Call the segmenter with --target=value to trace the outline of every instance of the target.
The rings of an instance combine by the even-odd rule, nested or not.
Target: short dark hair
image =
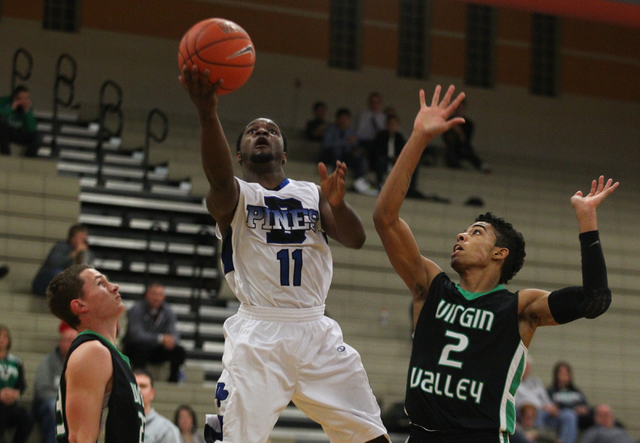
[[[82,298],[83,293],[82,291],[85,281],[79,276],[84,270],[93,267],[83,264],[72,266],[55,276],[49,284],[46,291],[48,305],[50,310],[54,315],[68,324],[68,325],[77,330],[80,320],[78,316],[72,312],[70,305],[71,301],[75,299]]]
[[[314,112],[321,107],[325,107],[328,105],[323,101],[316,101],[313,106],[313,110]]]
[[[6,325],[2,324],[0,324],[0,333],[4,331],[5,332],[6,332],[8,339],[8,345],[7,350],[9,350],[11,349],[12,341],[11,333],[9,329]]]
[[[345,107],[341,107],[336,111],[335,118],[337,119],[343,115],[347,115],[351,116],[352,115],[350,110],[349,109]]]
[[[192,423],[193,425],[191,431],[192,433],[196,431],[198,429],[197,427],[197,423],[196,414],[192,407],[188,405],[184,404],[178,407],[175,412],[174,419],[174,424],[178,427],[178,423],[179,413],[183,410],[187,411],[190,414],[192,418]]]
[[[509,253],[503,264],[499,284],[507,283],[512,279],[523,266],[525,254],[525,242],[522,234],[513,228],[512,224],[507,222],[502,218],[494,216],[491,212],[487,212],[478,216],[475,221],[480,221],[488,223],[493,227],[496,232],[496,239],[495,246],[507,248]]]
[[[368,94],[368,101],[370,101],[374,98],[378,98],[381,99],[381,97],[380,93],[376,91],[373,91]]]
[[[74,224],[69,228],[68,235],[67,239],[69,240],[77,234],[77,233],[82,232],[88,232],[88,228],[86,225],[82,224]]]
[[[17,85],[13,90],[11,94],[11,100],[13,101],[17,95],[23,92],[29,92],[29,90],[27,86],[25,85]]]
[[[158,286],[161,287],[165,288],[165,285],[160,282],[157,280],[153,280],[149,283],[148,283],[145,289],[144,295],[145,297],[150,288]]]
[[[135,375],[140,375],[148,377],[150,381],[151,388],[155,387],[154,386],[154,379],[150,372],[143,368],[136,368],[132,371],[135,377]]]
[[[283,141],[283,148],[284,152],[287,152],[288,148],[288,144],[286,135],[282,129],[278,127],[280,129],[280,133],[282,137]],[[240,152],[240,146],[244,132],[245,128],[246,130],[246,125],[245,127],[240,133],[237,138],[236,143],[236,152]]]

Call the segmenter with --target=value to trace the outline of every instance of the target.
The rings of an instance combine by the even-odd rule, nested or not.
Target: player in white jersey
[[[259,443],[266,441],[281,411],[292,401],[309,417],[321,424],[332,442],[389,442],[388,436],[380,418],[380,412],[358,353],[344,342],[339,325],[324,315],[324,304],[332,276],[332,259],[325,234],[347,247],[359,248],[364,244],[365,234],[361,219],[344,200],[346,166],[338,161],[335,172],[329,176],[323,163],[318,165],[322,185],[287,179],[283,167],[287,159],[286,139],[275,122],[264,118],[256,119],[247,125],[238,139],[235,159],[241,167],[244,180],[234,177],[232,155],[217,114],[218,99],[215,92],[221,83],[210,84],[207,71],[203,77],[185,67],[180,80],[197,108],[201,126],[201,148],[204,171],[210,185],[206,200],[207,208],[216,221],[218,236],[223,239],[222,258],[226,279],[241,303],[238,313],[225,322],[224,370],[217,387],[218,416],[208,416],[205,436],[208,442]]]

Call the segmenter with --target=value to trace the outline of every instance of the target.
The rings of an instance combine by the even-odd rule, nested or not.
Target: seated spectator
[[[464,118],[465,122],[452,128],[444,133],[442,136],[446,147],[445,158],[446,165],[451,168],[462,168],[462,161],[469,161],[476,169],[486,173],[491,172],[491,167],[480,159],[472,143],[472,138],[474,134],[474,123],[466,114],[467,103],[466,99],[460,103],[458,107],[451,116],[451,118],[460,117]]]
[[[318,161],[324,163],[329,170],[335,169],[336,161],[344,162],[347,166],[354,179],[353,184],[354,189],[358,192],[365,195],[376,196],[378,192],[366,179],[365,175],[367,172],[367,160],[363,155],[363,151],[359,149],[356,136],[351,121],[351,112],[346,108],[339,108],[336,113],[336,122],[327,127],[318,157]]]
[[[152,405],[155,395],[154,380],[150,373],[141,369],[137,369],[133,371],[143,400],[145,410],[146,422],[144,429],[144,443],[181,443],[181,437],[179,429],[168,419],[156,412]]]
[[[13,142],[26,146],[25,156],[29,157],[33,157],[37,156],[38,149],[41,143],[41,135],[36,131],[37,123],[33,111],[29,89],[23,85],[16,86],[10,96],[0,97],[0,154],[5,155],[11,155],[10,143]]]
[[[386,129],[378,132],[372,146],[375,153],[377,186],[381,188],[388,173],[400,154],[401,151],[406,143],[406,139],[400,131],[398,117],[394,114],[387,114]],[[412,198],[425,199],[426,197],[417,189],[418,173],[419,169],[417,166],[412,176],[406,198]]]
[[[586,430],[581,438],[580,443],[634,443],[634,441],[622,427],[616,426],[616,420],[611,407],[606,404],[600,404],[594,408],[594,426]]]
[[[1,266],[0,267],[0,279],[4,278],[9,272],[9,268],[7,265],[3,265]]]
[[[571,409],[575,411],[578,417],[578,423],[579,429],[583,430],[593,425],[593,413],[587,402],[584,393],[573,384],[572,369],[568,363],[561,361],[555,364],[553,372],[553,384],[548,388],[548,393],[552,401],[561,409]]]
[[[552,402],[541,380],[537,377],[531,375],[532,363],[532,358],[528,356],[522,380],[517,390],[515,399],[516,403],[516,408],[520,409],[522,405],[531,404],[537,408],[537,414],[536,425],[553,429],[558,433],[559,438],[562,443],[575,443],[577,438],[578,430],[576,413],[570,409],[560,409]]]
[[[164,286],[158,283],[153,283],[147,288],[144,299],[138,301],[127,313],[128,324],[126,333],[123,342],[126,354],[130,359],[132,369],[145,368],[148,363],[162,363],[169,360],[171,366],[169,382],[178,382],[181,368],[185,360],[185,349],[179,345],[179,335],[176,328],[176,317],[169,304],[165,302],[166,295]]]
[[[33,418],[30,412],[18,403],[21,396],[26,389],[25,374],[22,360],[9,352],[12,344],[10,330],[5,325],[0,325],[0,440],[4,441],[4,435],[6,430],[10,428],[15,428],[13,443],[22,443],[26,442],[33,427]]]
[[[537,410],[535,406],[530,404],[524,404],[519,409],[519,419],[517,423],[517,431],[524,437],[526,442],[533,443],[555,443],[559,442],[557,434],[554,430],[537,424]]]
[[[325,130],[327,126],[326,115],[328,108],[325,102],[321,101],[317,101],[313,106],[313,110],[314,118],[306,122],[306,128],[305,132],[307,139],[321,142],[323,139]]]
[[[375,152],[373,148],[373,142],[378,132],[384,129],[386,124],[387,115],[383,109],[382,104],[382,96],[377,92],[370,92],[367,98],[367,109],[361,112],[358,118],[357,129],[357,135],[358,143],[364,156],[368,161],[368,166],[375,170],[376,165],[375,156]]]
[[[84,225],[80,224],[76,224],[70,227],[66,241],[59,241],[53,246],[44,262],[35,277],[32,283],[32,287],[33,293],[39,296],[45,297],[47,287],[51,280],[58,274],[64,270],[75,264],[83,264],[92,265],[94,261],[94,253],[89,249],[88,240],[88,228]]]
[[[68,351],[73,341],[79,333],[64,322],[61,322],[59,329],[60,335],[57,347],[45,356],[41,361],[36,372],[34,388],[33,409],[33,413],[41,429],[42,443],[56,443],[56,401],[58,394],[60,379]]]
[[[205,443],[202,430],[198,428],[195,411],[189,405],[181,405],[176,409],[174,420],[174,424],[179,428],[182,438],[181,443]]]

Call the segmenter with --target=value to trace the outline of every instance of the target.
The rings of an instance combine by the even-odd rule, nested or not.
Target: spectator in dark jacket
[[[170,306],[165,301],[166,296],[164,286],[158,283],[152,283],[147,289],[143,300],[138,301],[127,313],[128,322],[126,335],[123,340],[126,355],[130,358],[131,365],[133,369],[139,368],[144,369],[148,363],[161,363],[167,361],[171,362],[170,382],[177,382],[181,368],[185,360],[185,349],[179,345],[179,336],[176,326],[176,317]]]
[[[387,113],[386,128],[378,132],[373,142],[372,146],[376,163],[375,168],[376,172],[377,186],[382,187],[385,179],[392,166],[396,161],[406,143],[406,139],[400,130],[399,125],[399,120],[396,114]],[[406,197],[422,199],[427,198],[417,189],[418,175],[419,168],[417,167],[413,173],[408,191]]]
[[[585,396],[582,391],[575,386],[573,382],[572,370],[569,364],[563,361],[559,361],[555,366],[553,372],[553,384],[549,387],[548,392],[549,396],[555,405],[560,409],[571,409],[575,411],[578,418],[578,423],[579,429],[583,430],[593,425],[593,412],[588,404]]]
[[[32,283],[32,289],[34,293],[39,296],[45,297],[47,286],[56,275],[75,264],[83,264],[92,265],[94,260],[94,253],[89,249],[88,240],[88,228],[84,225],[80,224],[76,224],[70,227],[66,241],[59,241],[53,246],[44,262],[39,270]]]

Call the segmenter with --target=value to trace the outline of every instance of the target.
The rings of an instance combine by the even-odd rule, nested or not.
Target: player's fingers
[[[459,124],[463,124],[465,122],[464,118],[460,117],[456,117],[452,119],[451,119],[446,122],[447,124],[447,130],[448,130],[455,126]]]
[[[185,79],[183,75],[179,75],[181,76],[178,76],[178,79],[184,89],[188,91],[188,88],[186,84]]]
[[[598,191],[598,193],[602,191],[604,187],[604,176],[601,175],[598,180],[597,193]]]
[[[421,109],[426,107],[425,93],[423,89],[420,89],[419,93],[420,107]]]
[[[451,98],[455,90],[455,89],[454,85],[450,85],[445,94],[440,104],[440,106],[444,107],[446,108],[449,104],[451,100]]]
[[[324,163],[320,162],[318,164],[318,170],[320,177],[322,181],[326,180],[327,176],[327,171],[326,166]]]
[[[464,92],[461,92],[454,100],[449,106],[447,110],[449,112],[453,112],[453,110],[457,109],[457,108],[464,99],[466,95],[465,94]]]
[[[220,88],[224,81],[223,79],[219,79],[214,83],[212,85],[213,91],[215,92]]]
[[[611,193],[618,187],[619,183],[620,182],[615,182],[614,184],[612,179],[609,179],[607,182],[603,191],[607,195]]]
[[[205,69],[201,77],[200,78],[202,87],[203,86],[207,86],[211,84],[209,80],[210,75],[210,71],[207,69]]]
[[[441,90],[441,86],[439,85],[437,85],[434,91],[431,104],[432,107],[436,107],[438,104]]]

